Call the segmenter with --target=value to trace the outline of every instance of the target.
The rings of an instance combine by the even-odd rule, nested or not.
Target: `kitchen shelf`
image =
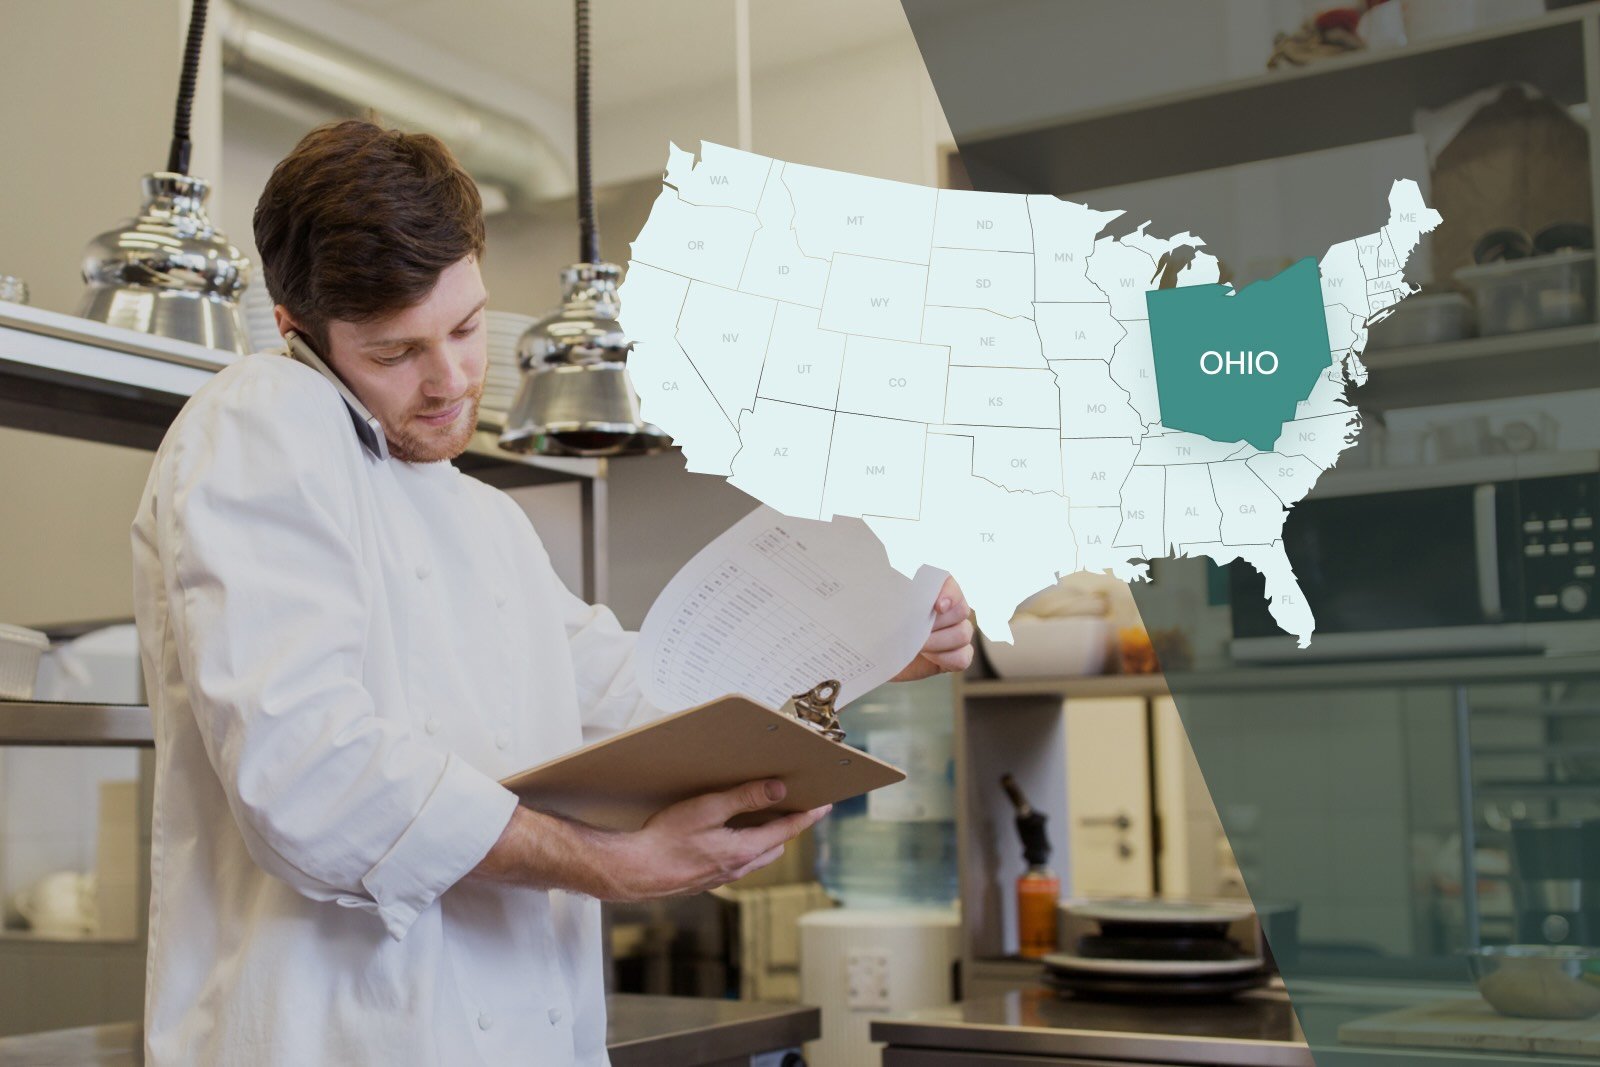
[[[1600,755],[1600,744],[1573,744],[1473,746],[1474,758],[1535,758],[1551,761],[1577,756],[1591,756]]]
[[[133,946],[142,944],[143,939],[138,937],[107,937],[96,934],[86,935],[74,935],[41,933],[28,929],[7,929],[0,929],[0,942],[21,943],[57,946],[82,946],[86,948],[93,948],[99,946]]]
[[[1381,660],[1364,662],[1360,672],[1353,672],[1347,662],[1249,667],[1225,667],[1211,671],[1167,672],[1168,687],[1175,693],[1218,691],[1253,691],[1307,688],[1366,688],[1416,684],[1468,685],[1523,681],[1549,681],[1588,677],[1600,678],[1600,655],[1547,656],[1543,655],[1511,655],[1503,656],[1455,657],[1426,660]],[[1473,707],[1474,714],[1489,710]]]
[[[1551,782],[1503,780],[1499,781],[1480,781],[1473,784],[1474,791],[1479,795],[1512,795],[1523,797],[1559,800],[1566,799],[1592,799],[1600,804],[1600,781],[1588,782]]]
[[[1353,393],[1353,398],[1362,409],[1382,410],[1600,387],[1600,325],[1586,324],[1568,327],[1468,339],[1438,344],[1385,349],[1368,348],[1361,357],[1371,374],[1367,384]]]
[[[1585,716],[1600,714],[1600,705],[1571,703],[1556,703],[1544,705],[1494,705],[1474,706],[1471,710],[1476,715],[1558,717]]]
[[[1168,690],[1163,676],[1159,674],[1113,675],[1054,678],[992,679],[962,679],[959,683],[964,696],[971,698],[1005,698],[1039,696],[1069,698],[1132,697],[1154,697],[1166,695]]]
[[[1439,107],[1473,91],[1502,82],[1530,82],[1565,106],[1585,101],[1584,18],[1594,13],[1587,6],[1397,49],[1364,51],[1291,70],[1272,72],[1012,126],[962,132],[956,115],[962,159],[977,189],[1071,194],[1412,134],[1413,112]],[[1249,136],[1218,136],[1218,127],[1247,123]]]
[[[1313,688],[1363,688],[1388,685],[1465,684],[1600,677],[1600,655],[1527,655],[1380,660],[1366,662],[1361,672],[1352,674],[1346,661],[1290,663],[1256,666],[1227,663],[1201,670],[1170,671],[1163,674],[1025,678],[1021,679],[959,678],[958,698],[999,701],[1010,698],[1072,698],[1163,697],[1170,693],[1248,691]],[[1474,715],[1600,715],[1600,704],[1557,704],[1553,705],[1474,705]]]
[[[154,451],[185,401],[216,372],[242,357],[181,341],[140,333],[29,306],[0,303],[0,426]],[[480,428],[457,465],[462,469],[502,487],[605,478],[605,460],[518,455],[498,448],[492,431]]]
[[[149,709],[146,705],[130,705],[24,701],[0,701],[0,746],[101,747],[149,748],[154,746],[153,726]]]
[[[1072,113],[1030,119],[1016,125],[965,129],[959,113],[955,118],[962,162],[976,189],[1071,195],[1360,144],[1414,133],[1414,111],[1436,108],[1489,85],[1529,82],[1563,105],[1578,105],[1588,99],[1585,51],[1594,47],[1593,4],[1396,49],[1362,51],[1293,69],[1262,74]],[[1351,397],[1362,410],[1380,411],[1600,387],[1600,326],[1588,325],[1400,349],[1369,349],[1363,356],[1373,377]],[[1017,101],[1014,113],[1028,114],[1029,101]],[[1247,121],[1248,136],[1234,128]]]

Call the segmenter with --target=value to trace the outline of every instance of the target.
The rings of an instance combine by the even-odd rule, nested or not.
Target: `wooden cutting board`
[[[1347,1023],[1340,1026],[1337,1034],[1341,1043],[1535,1053],[1600,1058],[1600,1019],[1564,1021],[1513,1018],[1499,1014],[1482,999],[1458,999],[1428,1003]]]

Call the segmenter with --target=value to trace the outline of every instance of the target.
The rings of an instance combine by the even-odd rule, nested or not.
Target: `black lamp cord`
[[[190,19],[177,100],[167,171],[182,174],[188,174],[191,147],[190,132],[191,114],[205,29],[208,0],[192,0]]]
[[[577,186],[580,232],[580,262],[598,263],[600,259],[598,234],[592,184],[590,131],[589,40],[589,6],[587,0],[575,0],[575,83]]]

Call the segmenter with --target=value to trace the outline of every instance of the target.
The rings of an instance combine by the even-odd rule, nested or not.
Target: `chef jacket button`
[[[425,580],[431,575],[431,569],[427,563],[417,563],[415,570],[416,577],[420,580]]]
[[[425,723],[424,729],[429,736],[437,734],[440,728],[440,724],[438,720],[430,717]]]
[[[500,608],[504,608],[508,601],[507,594],[502,590],[497,590],[494,597],[496,606]]]
[[[563,1016],[562,1011],[558,1008],[550,1008],[547,1014],[550,1022],[553,1026],[559,1024]]]
[[[504,750],[509,747],[510,741],[509,733],[501,731],[494,737],[494,742],[497,749]]]
[[[478,1017],[477,1023],[480,1030],[489,1030],[493,1023],[493,1019],[489,1012],[481,1012]]]

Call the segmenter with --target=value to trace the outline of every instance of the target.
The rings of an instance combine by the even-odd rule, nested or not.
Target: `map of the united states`
[[[1420,237],[1441,222],[1411,180],[1392,184],[1388,224],[1239,290],[1219,283],[1219,263],[1193,234],[1099,236],[1120,213],[1046,196],[944,190],[802,166],[704,142],[700,160],[673,145],[660,195],[635,243],[621,294],[623,330],[636,342],[628,366],[646,418],[676,438],[690,471],[718,475],[786,515],[814,519],[859,515],[883,543],[891,564],[908,575],[927,563],[957,575],[986,635],[1007,640],[1014,607],[1067,572],[1090,571],[1143,581],[1151,558],[1204,555],[1221,564],[1240,559],[1262,573],[1273,619],[1305,647],[1315,624],[1282,543],[1285,516],[1353,442],[1362,423],[1346,392],[1367,379],[1360,357],[1370,326],[1413,290],[1401,274]]]

